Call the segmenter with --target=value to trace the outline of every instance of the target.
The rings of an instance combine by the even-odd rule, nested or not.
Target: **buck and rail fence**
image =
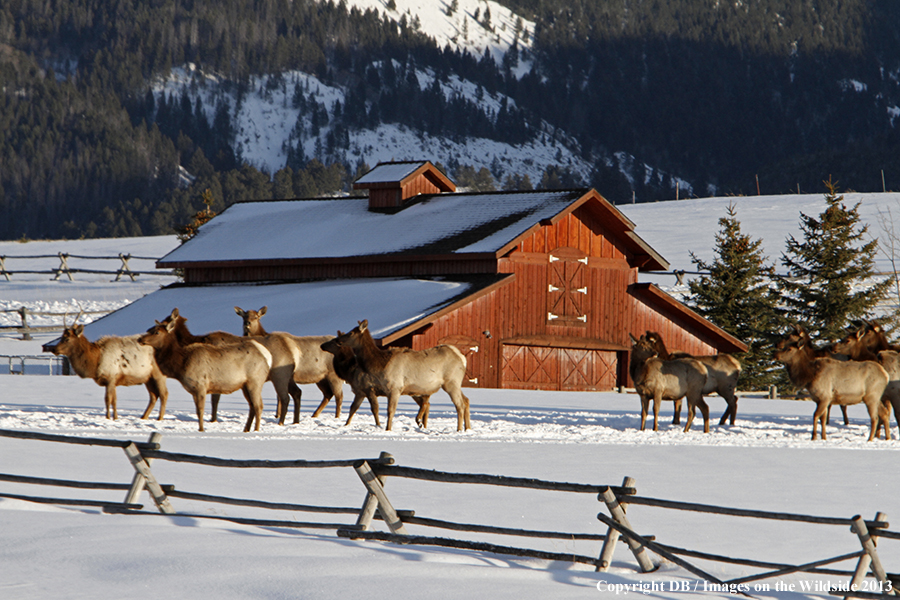
[[[894,597],[900,575],[887,573],[878,553],[876,541],[900,539],[900,532],[891,531],[885,513],[877,513],[874,519],[829,517],[736,508],[667,500],[638,496],[635,479],[626,476],[621,486],[584,484],[498,475],[446,472],[397,465],[392,455],[383,452],[376,458],[329,460],[254,460],[221,458],[162,451],[160,433],[153,433],[147,442],[59,435],[15,430],[0,430],[0,437],[40,442],[121,448],[134,471],[131,482],[99,482],[55,479],[0,472],[0,481],[19,487],[30,485],[125,493],[123,500],[36,496],[0,491],[0,497],[50,504],[101,507],[107,513],[175,516],[221,520],[262,527],[332,529],[340,537],[356,540],[376,540],[399,544],[435,546],[590,565],[600,572],[609,570],[616,548],[620,548],[620,561],[627,547],[642,573],[654,572],[664,560],[678,565],[703,581],[701,590],[744,595],[782,589],[776,584],[759,582],[798,573],[846,577],[836,585],[814,591],[865,599]],[[625,511],[633,505],[735,518],[811,524],[821,530],[839,528],[859,545],[856,551],[799,564],[789,564],[757,558],[739,558],[668,545],[651,535],[638,532]],[[390,478],[441,484],[501,487],[508,493],[496,499],[513,512],[529,504],[516,501],[524,490],[596,496],[601,509],[594,520],[585,515],[586,532],[569,532],[466,523],[417,515],[414,510],[395,508],[388,495],[387,482]],[[153,471],[154,460],[225,469],[352,469],[366,493],[361,506],[312,505],[257,499],[238,498],[181,489],[172,484],[160,483]],[[598,553],[590,555],[550,551],[475,540],[412,534],[409,530],[420,527],[508,538],[587,540],[601,545]],[[198,503],[220,504],[264,510],[325,514],[332,521],[300,521],[288,518],[261,518],[177,511],[175,499]],[[758,569],[754,574],[723,580],[696,565],[697,560]],[[552,509],[559,503],[543,501],[539,513],[525,516],[531,523],[559,515]],[[146,489],[157,511],[145,511],[139,500]],[[834,564],[856,560],[854,568],[837,569]],[[270,478],[264,489],[274,490],[276,479]],[[387,532],[373,527],[373,521],[382,521]],[[790,545],[790,540],[782,536],[778,546]],[[440,493],[440,501],[451,502],[448,494]],[[418,492],[411,497],[421,499],[425,496]]]
[[[133,282],[139,275],[176,276],[174,271],[154,269],[133,269],[130,265],[131,260],[156,262],[159,257],[136,256],[129,253],[120,253],[116,256],[110,256],[82,255],[60,252],[56,254],[36,255],[0,255],[0,275],[7,281],[12,281],[12,275],[35,274],[42,274],[53,275],[52,280],[60,280],[64,275],[69,281],[74,281],[74,274],[104,274],[115,275],[114,281],[119,281],[126,276]],[[16,269],[7,265],[7,261],[32,260],[58,260],[58,264],[55,268],[37,269]],[[114,270],[77,267],[70,266],[69,259],[80,261],[93,261],[116,260],[120,261],[119,268]]]

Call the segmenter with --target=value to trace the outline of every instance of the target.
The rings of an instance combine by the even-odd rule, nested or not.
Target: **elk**
[[[268,379],[275,389],[279,407],[288,405],[292,396],[298,403],[301,392],[293,380],[293,374],[300,359],[299,350],[287,334],[277,333],[254,338],[272,354],[272,364]],[[222,331],[213,332],[200,336],[192,335],[186,325],[186,320],[176,308],[161,322],[164,324],[173,323],[175,335],[181,345],[185,346],[194,343],[206,343],[216,346],[245,341],[246,338]],[[214,393],[211,397],[212,411],[211,422],[217,422],[217,411],[220,395]],[[284,419],[280,412],[276,412],[276,418],[279,418],[279,424],[283,425]]]
[[[900,352],[893,350],[883,350],[878,352],[878,360],[889,376],[889,382],[885,390],[882,398],[883,402],[889,403],[893,409],[895,419],[900,425]],[[889,417],[885,422],[886,427],[890,428]]]
[[[645,336],[656,348],[659,358],[666,360],[678,358],[693,358],[704,364],[707,370],[707,379],[703,391],[704,396],[716,391],[727,402],[727,408],[720,420],[719,425],[724,425],[730,416],[730,424],[734,426],[737,412],[737,382],[742,370],[742,366],[738,359],[729,354],[722,354],[693,356],[683,352],[669,353],[659,332],[647,331]]]
[[[272,355],[262,344],[254,340],[245,340],[216,346],[205,343],[193,343],[186,345],[180,343],[175,332],[177,326],[175,322],[163,323],[156,320],[156,324],[138,338],[139,343],[152,348],[161,371],[167,376],[177,379],[194,400],[199,423],[199,430],[204,432],[204,404],[206,394],[227,394],[241,389],[250,407],[244,431],[248,432],[255,421],[255,430],[259,432],[263,404],[261,395],[263,384],[268,378],[272,363]]]
[[[707,377],[707,369],[701,362],[692,358],[661,359],[655,345],[643,335],[638,339],[629,333],[632,343],[632,348],[629,369],[630,374],[641,400],[641,430],[645,430],[645,424],[651,398],[653,402],[654,422],[654,431],[658,430],[660,405],[662,400],[672,400],[676,402],[676,409],[680,409],[680,400],[686,397],[688,404],[688,415],[684,431],[689,431],[698,406],[704,418],[704,432],[709,433],[709,409],[702,396]]]
[[[841,361],[849,359],[848,355],[835,352],[832,345],[821,348],[816,347],[808,332],[802,327],[796,324],[791,324],[792,330],[787,336],[777,342],[776,349],[781,349],[791,345],[798,345],[803,351],[809,359],[820,358],[830,358]],[[844,425],[849,425],[849,419],[846,405],[840,405],[840,409],[843,417]],[[826,424],[830,422],[830,413],[831,407],[829,407],[826,413]]]
[[[890,440],[889,415],[882,397],[890,378],[881,364],[870,361],[841,361],[826,357],[813,358],[806,347],[808,342],[802,339],[797,341],[781,340],[776,347],[774,358],[786,365],[791,381],[796,385],[807,389],[816,405],[813,420],[812,440],[817,440],[817,428],[821,426],[822,439],[826,440],[826,415],[831,404],[846,405],[865,403],[870,417],[870,429],[869,442],[875,438],[880,420],[887,424],[886,437]]]
[[[359,361],[352,349],[341,341],[343,333],[338,331],[337,336],[322,344],[320,348],[334,356],[333,363],[335,371],[340,378],[348,382],[354,393],[354,397],[345,426],[350,424],[363,399],[368,398],[377,428],[380,427],[378,396],[388,396],[388,393],[378,379],[360,368]],[[427,428],[428,414],[430,405],[428,396],[413,396],[414,401],[419,405],[419,411],[416,417],[416,423],[423,428]],[[389,348],[390,352],[399,352],[399,349]]]
[[[338,342],[353,351],[359,369],[375,380],[388,398],[386,431],[390,431],[400,394],[423,398],[417,419],[421,417],[427,424],[428,399],[441,388],[448,394],[457,411],[457,432],[470,429],[469,400],[462,392],[462,383],[465,377],[466,359],[458,349],[450,345],[441,345],[418,351],[404,348],[398,349],[386,349],[377,347],[368,329],[368,320],[358,321],[358,326],[349,332],[337,337]]]
[[[75,325],[65,329],[61,338],[56,344],[47,344],[42,347],[43,351],[67,356],[72,367],[80,377],[93,379],[99,386],[105,387],[105,396],[106,418],[117,419],[117,404],[116,387],[145,384],[150,396],[150,402],[140,419],[147,419],[156,403],[156,398],[160,399],[159,421],[164,417],[168,394],[165,377],[156,363],[152,349],[140,345],[137,340],[138,336],[118,337],[110,336],[101,338],[96,342],[90,342],[83,334],[84,325]]]
[[[327,405],[331,398],[335,398],[335,417],[340,419],[343,399],[343,389],[342,380],[335,372],[332,355],[322,350],[321,345],[332,338],[328,336],[296,336],[286,333],[277,333],[286,337],[287,342],[294,346],[299,354],[293,375],[294,384],[316,384],[323,394],[323,399],[312,415],[316,419]],[[260,320],[267,311],[267,305],[256,311],[252,310],[246,311],[235,305],[234,310],[243,320],[242,330],[244,336],[265,336],[274,335],[265,330]],[[302,391],[294,385],[290,394],[294,401],[294,424],[299,423]],[[279,400],[278,412],[280,425],[284,423],[288,405],[286,400],[283,406]]]

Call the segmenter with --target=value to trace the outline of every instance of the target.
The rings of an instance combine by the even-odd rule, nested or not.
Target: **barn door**
[[[551,252],[549,256],[548,283],[548,304],[547,317],[548,323],[563,325],[584,325],[587,321],[588,289],[587,284],[587,269],[588,257],[576,248],[560,247]]]
[[[503,344],[502,361],[501,384],[504,388],[580,391],[604,391],[614,389],[617,382],[617,357],[615,351],[571,348],[564,348]]]

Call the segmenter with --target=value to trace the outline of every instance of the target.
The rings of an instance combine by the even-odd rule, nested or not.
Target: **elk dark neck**
[[[79,336],[74,340],[75,350],[66,355],[72,367],[79,376],[83,378],[92,378],[96,376],[100,355],[100,347],[95,343],[90,342],[86,338]]]

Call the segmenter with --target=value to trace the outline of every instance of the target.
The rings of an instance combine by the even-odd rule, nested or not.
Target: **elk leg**
[[[419,405],[419,410],[416,416],[416,423],[423,428],[427,428],[427,424],[430,406],[429,402],[430,396],[413,396],[414,401]]]
[[[470,421],[470,402],[468,398],[462,393],[462,397],[465,404],[465,415],[464,417],[465,429],[468,430],[471,428]]]
[[[709,412],[709,406],[702,397],[697,401],[697,405],[700,409],[703,416],[704,422],[704,433],[710,433]]]
[[[821,425],[822,435],[822,439],[826,440],[826,418],[829,406],[827,406],[823,403],[818,403],[813,416],[813,427],[812,440],[817,440],[817,426]]]
[[[841,405],[841,409],[843,416],[844,424],[845,426],[849,425],[848,412],[848,407],[845,405]]]
[[[154,380],[150,379],[144,384],[149,394],[149,404],[140,418],[143,420],[147,419],[152,411],[156,403],[158,396]]]
[[[737,408],[737,397],[733,390],[729,390],[729,394],[725,398],[727,405],[726,411],[722,416],[718,425],[724,425],[728,417],[730,416],[730,423],[733,427],[735,423]]]
[[[217,422],[217,412],[220,396],[220,394],[211,394],[211,407],[212,409],[211,422]]]
[[[654,425],[653,430],[658,432],[659,418],[659,413],[661,402],[661,397],[654,396],[653,408],[654,418]]]
[[[349,425],[353,417],[357,411],[360,406],[362,401],[365,396],[362,392],[356,392],[354,398],[354,399],[351,405],[348,416],[345,426]],[[317,411],[318,412],[323,408],[327,400],[323,400],[323,403]],[[377,419],[377,411],[376,413],[376,421]],[[313,416],[317,415],[315,412]],[[371,405],[371,399],[370,402]]]
[[[106,414],[106,418],[110,419],[110,409],[112,409],[112,419],[116,421],[117,417],[116,395],[115,384],[109,382],[106,386],[105,396]]]
[[[263,406],[261,395],[261,386],[253,385],[247,383],[242,387],[242,391],[249,405],[249,412],[247,421],[243,432],[249,432],[255,420],[255,431],[259,431]]]
[[[689,399],[688,403],[686,423],[683,431],[687,433],[690,429],[695,416],[697,405],[698,407],[697,400]]]
[[[195,406],[199,424],[199,431],[204,432],[204,420],[205,398],[205,392],[193,394],[194,398]],[[218,397],[214,393],[213,398]]]
[[[469,429],[468,411],[468,400],[462,392],[460,384],[454,381],[441,387],[450,395],[451,400],[455,407],[457,412],[457,431],[461,431]],[[428,401],[429,396],[425,396],[425,411],[424,420],[427,427],[428,410],[429,406]]]
[[[640,396],[641,406],[641,420],[640,429],[642,432],[645,428],[645,422],[648,414],[649,404],[649,397],[646,397],[643,395]]]
[[[376,427],[381,427],[380,423],[379,412],[379,405],[378,401],[377,396],[372,390],[368,390],[366,396],[370,404],[370,408],[374,417]]]
[[[682,402],[681,398],[674,401],[673,425],[677,425],[680,424]]]
[[[338,390],[339,383],[335,382],[327,378],[316,383],[317,387],[323,392],[323,401],[317,409],[317,413],[323,410],[332,396],[335,398],[335,419],[340,418],[342,409],[342,390]]]
[[[300,421],[300,415],[302,391],[293,379],[290,379],[288,386],[288,393],[294,402],[294,424],[298,424]],[[289,400],[287,400],[280,417],[283,422],[285,414]]]
[[[392,427],[394,414],[396,410],[400,394],[398,390],[392,390],[389,395],[388,399],[386,431],[391,431]]]

